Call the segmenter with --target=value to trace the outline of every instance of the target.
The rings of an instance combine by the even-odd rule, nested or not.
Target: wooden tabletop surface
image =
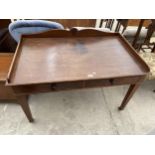
[[[75,81],[79,80],[100,79],[141,75],[145,75],[148,71],[142,61],[139,61],[139,57],[137,60],[137,55],[133,54],[134,52],[122,39],[119,35],[107,35],[109,36],[89,37],[72,37],[44,38],[23,38],[18,50],[18,57],[13,64],[14,68],[12,75],[10,79],[10,84],[16,85],[41,83],[56,82]]]

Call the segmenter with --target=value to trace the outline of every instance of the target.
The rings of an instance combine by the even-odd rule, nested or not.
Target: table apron
[[[140,82],[146,77],[139,76],[135,76],[137,77],[128,77],[120,78],[104,79],[94,80],[80,81],[68,82],[54,83],[36,84],[28,85],[24,85],[12,86],[13,89],[17,96],[18,95],[27,94],[31,94],[47,92],[53,92],[67,90],[79,89],[90,88],[102,87],[113,86],[122,85],[131,84],[135,84]]]

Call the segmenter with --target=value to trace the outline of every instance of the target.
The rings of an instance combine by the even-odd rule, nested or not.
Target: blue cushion
[[[12,37],[13,37],[18,43],[22,34],[34,34],[42,32],[53,29],[64,29],[64,28],[61,24],[54,22],[42,20],[19,20],[14,22],[9,25],[9,31]]]

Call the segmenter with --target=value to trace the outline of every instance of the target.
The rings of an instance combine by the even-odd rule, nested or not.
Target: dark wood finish
[[[119,32],[120,31],[120,27],[123,26],[123,29],[121,33],[123,33],[128,25],[128,19],[117,19],[117,24],[115,30],[115,32]]]
[[[65,28],[80,27],[95,27],[96,21],[96,19],[48,19],[48,20],[57,22],[62,24]]]
[[[126,26],[138,26],[137,31],[134,38],[133,37],[133,41],[132,43],[133,47],[139,51],[141,48],[144,52],[144,49],[152,49],[152,45],[154,45],[154,43],[150,43],[150,40],[155,28],[154,27],[153,19],[135,19],[137,20],[131,19],[117,19],[118,22],[116,27],[115,32],[119,32],[120,31],[120,27],[123,26],[123,31],[120,33],[123,33],[126,28],[128,27]],[[144,28],[148,29],[146,38],[145,39],[145,40],[140,43],[136,42],[138,41],[140,32],[142,27],[146,27]],[[147,47],[143,47],[144,44]]]
[[[10,34],[8,28],[8,27],[11,22],[11,20],[9,19],[0,19],[0,54],[1,52],[1,51],[7,53],[11,52],[15,52],[15,51],[17,44]]]
[[[139,76],[135,77],[119,78],[111,79],[107,79],[89,80],[85,81],[63,82],[49,84],[47,83],[43,84],[31,85],[25,85],[23,88],[23,85],[19,86],[13,86],[14,92],[18,94],[24,95],[27,94],[31,94],[47,92],[52,92],[66,90],[82,89],[89,88],[103,87],[119,85],[128,84],[134,84],[139,82]]]
[[[17,101],[21,106],[21,107],[23,110],[29,121],[29,122],[33,122],[34,120],[31,113],[28,103],[28,96],[26,95],[22,95],[24,96],[21,95],[19,96],[17,96]]]
[[[153,34],[155,31],[155,20],[153,19],[151,19],[151,24],[146,28],[148,29],[147,34],[145,40],[140,46],[139,51],[140,49],[143,50],[145,53],[145,49],[151,49],[151,52],[154,52],[155,48],[155,42],[151,42],[151,38]],[[145,48],[144,46],[145,44]]]
[[[118,109],[121,110],[123,110],[127,104],[130,99],[133,95],[139,86],[139,84],[133,84],[132,86],[131,84],[126,95],[124,99],[123,100],[122,104],[121,105]]]
[[[106,23],[105,27],[110,29],[111,31],[113,26],[114,20],[114,19],[108,19]]]
[[[123,26],[123,29],[121,33],[123,33],[125,29],[129,26],[134,26],[138,27],[141,21],[141,19],[117,19],[117,23],[118,22],[115,29],[115,32],[119,32],[121,26]],[[147,28],[152,22],[150,21],[152,20],[146,20],[143,22],[143,26]]]
[[[154,54],[155,50],[155,44],[154,44],[151,52],[153,52]]]
[[[137,41],[141,30],[144,22],[146,20],[142,19],[141,19],[136,33],[134,40],[132,44],[133,47],[135,47]]]
[[[101,19],[99,26],[101,28],[103,24],[104,21],[108,21],[107,20]]]
[[[11,77],[8,77],[9,81],[8,85],[20,85],[41,83],[70,81],[111,78],[144,75],[147,70],[142,62],[136,61],[136,59],[139,60],[138,55],[135,55],[135,53],[132,49],[128,47],[123,37],[118,33],[107,33],[94,30],[81,30],[78,34],[74,36],[74,31],[71,32],[66,30],[53,30],[53,37],[54,37],[54,31],[56,36],[62,33],[67,37],[63,38],[63,36],[53,38],[36,38],[40,34],[36,35],[33,35],[31,39],[30,36],[24,37],[18,49],[18,53],[14,65],[12,72]],[[91,74],[96,71],[96,75],[92,77],[88,75]],[[97,33],[101,35],[100,37],[94,35]],[[93,35],[92,37],[87,34],[89,32]],[[103,71],[102,66],[106,67]],[[121,56],[124,59],[120,59]],[[86,35],[89,37],[84,37]]]
[[[12,89],[13,88],[7,87],[5,85],[5,80],[4,82],[0,82],[0,102],[11,102],[17,99],[16,98],[16,97]]]
[[[0,19],[0,29],[7,28],[8,26],[11,22],[11,20],[9,19]]]
[[[15,99],[16,99],[15,95],[11,87],[6,87],[5,84],[7,76],[9,69],[13,56],[13,54],[5,53],[0,53],[0,101],[11,101]]]
[[[151,19],[153,20],[151,20],[152,22],[148,27],[147,35],[145,39],[144,44],[150,44],[150,40],[152,36],[155,31],[155,20]]]
[[[3,37],[3,41],[2,39],[0,45],[0,49],[2,52],[9,53],[15,53],[15,52],[17,45],[16,41],[13,39],[9,32],[8,30],[4,38]]]
[[[130,84],[134,85],[140,82],[143,77],[144,79],[149,70],[149,69],[145,62],[141,59],[135,51],[122,36],[118,33],[111,33],[88,29],[78,31],[76,28],[71,30],[56,30],[48,31],[43,33],[32,35],[23,35],[21,41],[18,46],[8,74],[6,85],[12,87],[14,91],[18,97],[35,93],[44,92],[65,90],[87,88],[99,87],[104,86],[111,86],[125,84]],[[21,104],[27,104],[24,106],[22,106],[27,108],[28,104],[24,101],[20,100]],[[24,110],[27,115],[29,115],[29,110]],[[126,105],[129,99],[126,99]],[[131,96],[128,92],[127,96]]]
[[[119,108],[117,109],[122,110],[123,110],[128,103],[128,102],[134,94],[135,92],[139,87],[139,86],[144,79],[143,76],[141,80],[140,80],[135,84],[131,84],[124,99],[123,100]]]
[[[139,86],[138,84],[133,84],[132,86],[131,84],[126,95],[124,99],[123,100],[122,104],[121,105],[118,109],[121,110],[123,110],[127,104],[130,99],[133,95]]]
[[[103,22],[106,22],[105,27],[110,29],[111,30],[113,26],[114,20],[115,19],[101,19],[99,26],[101,28],[103,24]]]

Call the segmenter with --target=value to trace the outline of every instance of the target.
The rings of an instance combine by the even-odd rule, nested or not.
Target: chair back
[[[61,24],[54,22],[42,20],[19,20],[14,22],[9,25],[9,31],[11,35],[16,41],[16,42],[20,42],[19,41],[21,37],[21,35],[26,34],[34,34],[43,32],[48,30],[55,29],[64,29],[64,28]]]

